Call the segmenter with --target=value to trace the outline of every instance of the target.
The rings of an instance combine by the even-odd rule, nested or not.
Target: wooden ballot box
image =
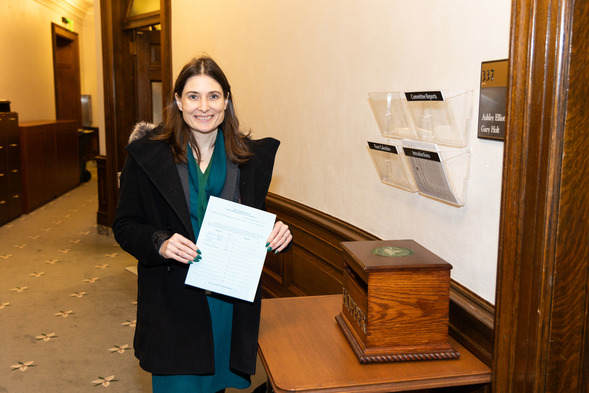
[[[342,243],[344,266],[342,311],[336,318],[338,324],[361,363],[448,359],[456,359],[461,355],[453,349],[448,340],[448,324],[450,281],[450,270],[452,266],[413,240],[393,240],[389,241],[355,241]]]

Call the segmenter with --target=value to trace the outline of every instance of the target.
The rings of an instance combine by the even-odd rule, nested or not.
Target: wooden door
[[[56,114],[56,120],[77,120],[77,128],[82,125],[81,85],[78,34],[70,31],[56,24],[52,23],[52,32],[54,72]]]
[[[135,32],[137,72],[136,78],[137,82],[137,108],[138,120],[158,123],[162,121],[162,80],[161,57],[160,30],[144,29],[136,29]]]

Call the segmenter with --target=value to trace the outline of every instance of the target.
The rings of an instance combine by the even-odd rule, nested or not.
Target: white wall
[[[81,40],[80,47],[81,79],[81,93],[91,95],[92,99],[92,125],[99,128],[99,145],[101,154],[105,154],[106,150],[105,135],[104,103],[102,61],[102,52],[100,26],[101,27],[99,2],[97,0],[94,8],[90,9],[84,18],[80,36]]]
[[[45,120],[55,120],[55,106],[52,43],[51,36],[51,22],[65,27],[61,20],[62,16],[68,17],[74,21],[73,30],[79,35],[82,94],[91,94],[93,101],[93,117],[95,126],[100,126],[102,135],[104,129],[102,96],[98,90],[102,91],[102,68],[99,55],[101,48],[98,41],[97,47],[95,26],[100,26],[99,19],[97,24],[92,10],[85,15],[85,10],[78,10],[74,13],[65,8],[58,2],[41,2],[33,0],[0,0],[0,47],[3,51],[0,61],[0,69],[3,73],[0,77],[0,98],[11,100],[11,111],[18,112],[20,121]]]
[[[507,58],[509,44],[510,1],[424,0],[417,2],[402,0],[247,0],[175,0],[172,4],[172,50],[174,76],[189,58],[206,52],[217,60],[229,77],[241,122],[253,131],[254,137],[273,136],[282,141],[271,191],[342,219],[384,239],[414,239],[452,264],[452,278],[494,304],[503,142],[476,139],[476,120],[470,129],[471,167],[466,205],[460,209],[383,184],[378,179],[366,148],[366,141],[378,139],[379,133],[367,102],[367,92],[395,90],[475,89],[474,118],[478,116],[479,73],[482,61]]]
[[[86,20],[88,24],[93,27],[88,29],[93,31],[92,37],[94,42],[87,42],[87,48],[93,48],[93,54],[87,56],[86,63],[94,62],[92,69],[94,73],[88,72],[87,77],[95,79],[95,90],[89,89],[87,94],[91,94],[93,98],[93,125],[99,127],[99,154],[106,155],[106,147],[105,132],[106,128],[105,123],[104,92],[102,45],[101,22],[101,11],[99,1],[94,2],[93,12],[89,12]],[[90,17],[93,17],[93,22],[90,24]]]
[[[51,21],[61,25],[61,14],[47,8],[32,0],[17,1],[1,0],[0,5],[0,46],[4,54],[0,57],[0,68],[2,72],[0,79],[0,97],[11,101],[11,110],[19,113],[19,119],[23,121],[49,119],[55,119],[55,109],[51,31]]]

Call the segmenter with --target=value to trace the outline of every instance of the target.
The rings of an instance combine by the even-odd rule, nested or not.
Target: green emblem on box
[[[384,247],[380,247],[372,249],[371,253],[376,255],[388,257],[403,257],[415,254],[413,250],[407,248],[397,247],[386,246]]]

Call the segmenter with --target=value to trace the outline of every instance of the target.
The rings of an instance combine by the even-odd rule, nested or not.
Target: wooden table
[[[342,295],[266,299],[262,300],[262,313],[258,348],[260,357],[267,373],[269,382],[276,393],[285,392],[394,392],[488,383],[491,381],[491,370],[458,343],[451,340],[452,345],[462,355],[457,360],[446,360],[360,364],[336,322],[335,317],[341,310]]]

